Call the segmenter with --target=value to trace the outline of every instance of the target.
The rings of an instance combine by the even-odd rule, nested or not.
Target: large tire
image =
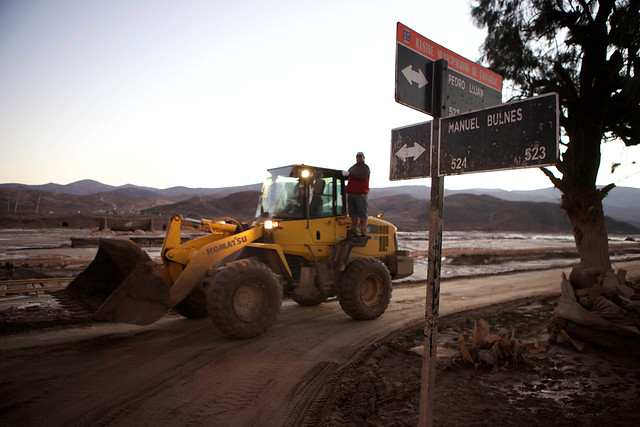
[[[376,258],[358,258],[348,264],[341,281],[339,296],[339,302],[344,312],[355,320],[372,320],[383,314],[388,306],[391,296],[391,276],[386,266]]]
[[[184,299],[174,307],[174,310],[183,316],[189,319],[202,319],[208,317],[207,304],[207,298],[203,290],[199,285],[189,293],[185,299]]]
[[[244,339],[259,336],[273,325],[279,312],[282,301],[282,288],[276,276],[268,266],[252,259],[243,259],[229,264],[214,276],[207,288],[207,303],[209,315],[212,321],[226,337]]]

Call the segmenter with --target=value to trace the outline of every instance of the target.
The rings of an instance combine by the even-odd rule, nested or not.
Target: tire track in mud
[[[337,383],[335,380],[335,374],[341,369],[342,365],[334,362],[321,362],[315,366],[312,370],[308,371],[298,384],[289,392],[285,401],[292,402],[287,409],[287,413],[284,417],[286,421],[283,425],[287,426],[310,425],[316,425],[322,420],[322,413],[332,395],[331,391]]]
[[[195,355],[174,366],[169,370],[140,385],[136,388],[128,390],[114,399],[110,400],[87,412],[77,419],[73,420],[71,424],[80,425],[108,425],[120,420],[126,420],[128,414],[140,407],[141,402],[147,401],[166,389],[167,385],[171,387],[187,376],[191,375],[209,364],[216,363],[215,353],[219,353],[219,349],[213,349]],[[228,354],[223,354],[220,359],[228,359]]]
[[[207,319],[193,321],[168,316],[151,328],[131,329],[111,335],[106,327],[89,327],[98,334],[52,345],[41,344],[51,341],[40,332],[16,340],[0,338],[0,343],[13,343],[13,347],[5,347],[0,358],[0,395],[11,397],[0,410],[0,420],[7,425],[230,425],[310,425],[322,423],[322,416],[335,388],[334,378],[340,378],[340,369],[365,355],[372,344],[410,324],[422,321],[424,314],[424,287],[395,289],[390,307],[380,319],[366,322],[353,321],[344,314],[337,303],[328,303],[315,307],[301,307],[286,301],[274,328],[253,340],[233,341],[224,338]],[[445,282],[441,295],[441,315],[463,309],[542,292],[557,292],[558,270],[523,275],[497,276],[480,280],[466,279]],[[22,348],[12,341],[33,341]],[[629,267],[629,275],[638,274]],[[490,290],[500,285],[500,292]]]
[[[344,369],[349,367],[351,363],[366,357],[376,347],[376,343],[389,340],[401,327],[383,327],[370,329],[368,334],[347,334],[341,338],[348,337],[358,337],[348,346],[344,346],[339,363],[333,362],[320,362],[303,377],[291,390],[283,401],[283,407],[286,407],[286,412],[282,414],[283,424],[287,426],[308,425],[325,425],[325,416],[340,380],[340,374]],[[404,311],[391,325],[399,321],[405,326],[420,323],[416,320],[407,323],[403,318],[407,311]],[[354,322],[354,328],[358,324],[363,322]],[[365,325],[372,325],[368,321]]]
[[[9,411],[10,420],[27,420],[27,424],[40,425],[160,425],[193,423],[223,425],[261,425],[306,424],[317,417],[329,396],[325,391],[328,379],[345,363],[356,358],[367,345],[389,329],[380,322],[355,322],[344,315],[337,304],[324,304],[317,308],[304,308],[293,305],[284,310],[277,325],[263,336],[248,341],[230,341],[216,331],[208,320],[192,321],[179,318],[170,319],[156,329],[109,335],[63,344],[46,360],[54,346],[42,346],[31,349],[35,357],[44,359],[32,367],[37,374],[32,384],[42,383],[48,392],[35,395],[14,379],[12,386],[21,397]],[[47,367],[48,363],[60,367],[61,373]],[[24,399],[29,392],[32,398]]]
[[[264,336],[250,341],[243,341],[241,347],[234,349],[233,358],[219,364],[210,364],[199,371],[197,377],[182,385],[182,393],[196,397],[171,410],[160,410],[155,421],[177,420],[181,423],[212,423],[216,425],[283,425],[292,420],[306,420],[312,414],[319,414],[329,396],[323,391],[327,388],[327,381],[340,367],[343,362],[357,357],[365,346],[360,343],[362,336],[355,340],[353,334],[359,335],[358,330],[367,323],[352,321],[343,314],[338,305],[323,309],[295,308],[290,311],[286,310],[282,317],[283,326],[279,325]],[[166,401],[178,400],[179,396],[173,393],[162,394]],[[334,337],[339,337],[337,343],[331,342]],[[309,316],[309,322],[301,319]]]
[[[282,331],[269,337],[261,338],[244,346],[242,350],[235,353],[233,361],[227,366],[215,366],[210,367],[213,372],[226,372],[225,378],[221,378],[216,391],[213,391],[206,404],[206,411],[200,410],[200,416],[221,425],[247,424],[260,425],[272,425],[272,420],[280,415],[276,414],[282,406],[282,399],[290,389],[292,379],[295,383],[302,377],[306,378],[306,366],[314,363],[308,352],[314,347],[312,338],[306,332],[303,337],[295,333],[291,335]],[[212,373],[204,372],[204,377],[213,377]],[[313,397],[304,394],[304,398]]]
[[[115,366],[110,366],[86,380],[91,384],[77,391],[79,395],[92,396],[98,393],[94,378],[115,377],[130,377],[132,373],[148,365],[139,360],[147,355],[162,351],[168,341],[170,345],[181,347],[167,356],[171,361],[179,358],[180,363],[169,366],[166,372],[160,372],[157,367],[153,368],[154,376],[132,385],[132,380],[126,381],[121,393],[103,393],[104,400],[98,405],[74,418],[61,420],[61,424],[100,425],[150,421],[159,425],[167,424],[167,420],[180,423],[196,422],[203,420],[220,425],[233,425],[240,419],[270,426],[273,416],[273,401],[276,408],[281,407],[281,399],[290,389],[292,377],[295,381],[311,379],[315,374],[306,374],[306,366],[313,363],[317,353],[324,353],[313,349],[317,346],[318,334],[308,334],[308,324],[303,332],[287,331],[249,341],[229,341],[224,338],[210,340],[211,349],[202,344],[204,334],[211,335],[209,322],[204,327],[168,338],[157,340],[155,334],[150,334],[146,340],[140,342],[134,337],[123,339],[123,347],[109,339],[111,345],[115,345],[120,350],[106,350],[106,358],[117,358],[111,353],[134,350],[129,346],[141,346],[145,348],[144,354],[137,354],[133,359],[125,358]],[[160,408],[161,402],[176,402],[181,398],[177,386],[192,399],[180,405],[168,408]],[[312,391],[296,397],[295,401],[302,401],[297,407],[307,407],[314,398],[315,387]]]
[[[27,401],[16,402],[10,419],[24,419],[27,423],[53,425],[104,425],[128,419],[132,413],[136,413],[144,401],[153,401],[154,396],[181,383],[182,379],[190,376],[209,364],[218,364],[228,359],[238,343],[229,341],[207,348],[205,339],[211,335],[211,323],[194,324],[186,321],[193,329],[185,328],[186,334],[182,334],[182,340],[176,349],[173,340],[181,341],[180,336],[167,336],[166,331],[147,331],[118,337],[105,336],[75,343],[70,355],[50,358],[53,365],[60,364],[70,374],[68,378],[42,366],[46,360],[33,368],[45,372],[37,378],[46,385],[47,394],[41,393]],[[38,358],[47,356],[52,348],[40,348]],[[15,379],[16,387],[26,388]]]
[[[105,336],[66,344],[69,355],[61,351],[49,360],[46,345],[35,349],[36,364],[21,369],[35,368],[35,378],[44,380],[50,394],[9,410],[10,422],[26,418],[33,425],[107,424],[116,425],[274,425],[313,424],[321,421],[321,414],[335,387],[331,382],[341,367],[361,357],[371,344],[423,317],[425,309],[420,302],[425,289],[395,289],[390,307],[381,318],[366,322],[354,321],[344,314],[336,302],[309,308],[285,303],[276,324],[269,332],[253,340],[231,341],[215,330],[207,319],[193,321],[177,318],[166,318],[152,329],[136,330],[113,337]],[[457,288],[471,299],[486,296],[476,282],[459,281]],[[9,388],[0,380],[0,392],[14,388],[22,401],[33,392],[20,386],[18,378],[13,378]],[[490,285],[504,282],[505,287],[513,287],[512,278],[492,278]],[[9,354],[18,369],[16,350]],[[8,365],[0,358],[0,371]],[[63,372],[53,372],[50,365]],[[447,282],[448,288],[455,282]]]
[[[323,326],[310,327],[310,323],[304,321],[299,323],[295,319],[288,323],[287,338],[283,343],[283,357],[288,360],[286,367],[273,375],[280,379],[274,386],[272,392],[279,399],[254,411],[251,419],[260,425],[312,425],[321,421],[323,411],[333,393],[336,375],[344,364],[356,360],[369,346],[389,333],[387,326],[377,322],[363,322],[353,321],[345,315],[336,303],[331,309],[319,313],[317,309],[304,309],[306,314],[313,317],[312,323]]]

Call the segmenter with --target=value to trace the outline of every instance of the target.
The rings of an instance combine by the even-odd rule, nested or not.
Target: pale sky
[[[389,182],[391,129],[430,120],[428,116],[394,101],[396,25],[399,21],[431,40],[471,60],[478,61],[485,34],[471,23],[469,0],[434,1],[332,0],[317,1],[71,0],[0,0],[0,183],[65,184],[88,178],[110,185],[132,184],[160,188],[179,186],[216,188],[261,182],[267,168],[297,163],[347,170],[355,161],[355,153],[362,150],[372,171],[371,186],[430,185],[429,179]],[[446,189],[486,188],[524,190],[551,187],[549,180],[536,168],[445,177]],[[609,143],[603,147],[603,161],[598,183],[640,188],[640,150]],[[623,163],[610,175],[612,161]]]

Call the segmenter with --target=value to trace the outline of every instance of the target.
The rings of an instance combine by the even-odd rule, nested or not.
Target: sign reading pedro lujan
[[[558,113],[558,95],[553,93],[548,94],[448,118],[442,120],[440,130],[439,165],[439,175],[443,176],[483,171],[555,165],[558,159],[559,128]]]
[[[437,116],[442,117],[447,117],[494,105],[501,104],[502,77],[491,71],[437,44],[398,22],[396,36],[397,44],[396,67],[396,101],[400,103],[432,115],[436,112],[431,111],[432,89],[441,91],[442,109]],[[434,89],[431,75],[433,62],[440,59],[446,59],[448,66],[442,87],[438,83]]]

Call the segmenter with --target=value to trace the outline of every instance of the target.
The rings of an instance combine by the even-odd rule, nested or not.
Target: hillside
[[[165,224],[169,216],[176,213],[189,217],[206,218],[232,217],[244,222],[252,222],[260,192],[260,185],[215,189],[193,189],[178,187],[161,190],[130,185],[111,187],[92,181],[86,180],[64,186],[49,184],[42,186],[30,186],[18,184],[0,184],[0,227],[96,227],[100,218],[113,215],[138,217],[143,216],[156,218],[154,222]],[[548,189],[531,192],[507,192],[500,190],[447,191],[444,204],[445,208],[444,230],[467,230],[541,232],[571,232],[567,218],[559,206],[558,190]],[[370,215],[383,210],[386,219],[403,229],[428,229],[428,200],[429,188],[424,186],[403,186],[378,189],[372,189],[370,196]],[[640,234],[640,189],[616,188],[605,200],[605,212],[616,214],[606,219],[609,234]]]
[[[195,196],[175,203],[156,206],[151,208],[142,210],[142,214],[147,215],[170,215],[178,212],[187,217],[200,218],[207,218],[232,217],[245,222],[251,221],[255,213],[260,193],[259,191],[241,191],[222,198],[215,198],[204,196]]]
[[[571,233],[571,226],[566,216],[557,203],[513,202],[502,200],[491,196],[468,194],[456,194],[444,198],[444,215],[443,226],[444,230],[457,231],[477,230],[494,232],[501,231],[550,233]],[[370,202],[370,207],[385,212],[385,218],[400,228],[415,229],[428,229],[429,213],[429,202],[425,200],[419,200],[410,196],[398,195],[377,198]],[[638,228],[630,224],[605,217],[608,232],[614,234],[635,234],[640,232]]]
[[[28,185],[16,183],[10,183],[0,184],[0,191],[6,189],[15,191],[26,190],[72,195],[91,195],[101,193],[106,193],[118,191],[118,193],[132,197],[184,198],[191,196],[202,195],[216,197],[221,197],[242,191],[260,191],[262,184],[254,184],[236,187],[214,188],[191,188],[179,186],[163,189],[159,189],[148,187],[144,187],[128,184],[118,187],[107,185],[91,180],[83,180],[64,185],[52,183],[41,185]]]
[[[605,215],[622,222],[627,222],[640,229],[640,189],[625,187],[615,187],[602,202]],[[482,195],[490,196],[502,200],[516,202],[545,202],[559,205],[561,201],[561,192],[554,188],[523,191],[507,191],[499,189],[477,189],[455,190],[445,190],[445,197],[459,194]],[[370,200],[397,194],[405,194],[421,200],[429,200],[430,188],[426,186],[399,186],[401,187],[378,188],[372,189]]]

